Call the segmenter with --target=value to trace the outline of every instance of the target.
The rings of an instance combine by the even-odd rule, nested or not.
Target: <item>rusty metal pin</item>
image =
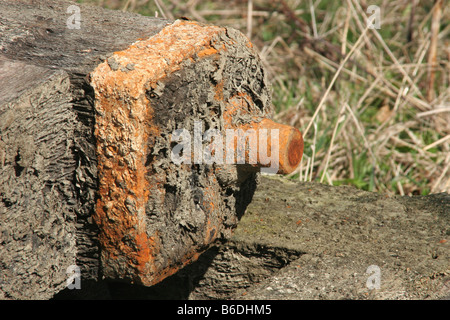
[[[262,168],[271,166],[272,167],[277,168],[277,170],[271,173],[288,174],[294,171],[300,163],[303,153],[304,144],[302,135],[300,131],[294,127],[278,123],[275,122],[269,119],[264,119],[259,122],[250,123],[239,127],[242,131],[255,130],[259,139],[262,136],[266,136],[266,141],[258,140],[258,151],[263,147],[262,144],[266,143],[267,145],[266,160],[264,156],[264,153],[258,152],[258,162],[254,166]],[[275,159],[279,163],[270,163],[270,159]],[[274,156],[275,151],[279,155]],[[276,139],[272,139],[274,134]],[[264,134],[260,133],[264,130]],[[273,140],[276,144],[272,143]]]
[[[300,163],[303,153],[304,146],[303,137],[299,130],[291,126],[274,122],[270,119],[266,118],[262,118],[250,110],[257,109],[251,97],[244,93],[239,93],[231,98],[228,102],[226,110],[223,117],[226,128],[232,130],[238,130],[238,135],[244,136],[250,139],[249,131],[255,134],[256,140],[248,141],[251,150],[245,148],[241,148],[241,157],[245,159],[245,163],[250,164],[255,168],[259,168],[264,172],[283,174],[288,174],[294,171]],[[238,114],[240,117],[249,119],[246,123],[240,124],[233,124]],[[236,149],[237,145],[237,140],[233,143],[226,146],[227,149]],[[253,151],[257,158],[252,162],[250,151]],[[275,169],[273,170],[263,170],[268,167]],[[251,146],[252,144],[257,146]]]

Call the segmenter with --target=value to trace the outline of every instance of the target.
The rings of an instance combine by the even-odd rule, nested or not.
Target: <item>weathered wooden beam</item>
[[[304,147],[299,130],[269,121],[272,108],[269,87],[262,64],[248,39],[234,29],[207,25],[185,20],[170,21],[85,6],[66,1],[7,1],[0,3],[0,77],[2,81],[0,107],[0,142],[2,146],[0,184],[1,241],[0,262],[4,277],[2,291],[4,296],[13,298],[48,297],[64,287],[65,271],[73,263],[82,269],[82,279],[108,278],[151,286],[196,259],[215,239],[228,239],[250,201],[256,186],[259,169],[274,173],[292,171],[299,163]],[[35,291],[24,291],[23,286],[33,278]],[[41,259],[38,252],[47,252],[51,258]],[[239,138],[243,136],[250,140],[247,147]],[[225,139],[231,131],[237,138]],[[182,140],[191,133],[193,140]]]
[[[149,287],[108,281],[108,289],[100,291],[95,288],[83,288],[79,290],[64,290],[57,299],[80,299],[90,295],[98,298],[128,299],[245,300],[340,300],[345,299],[356,300],[429,300],[450,298],[450,248],[448,239],[450,220],[450,195],[445,193],[422,196],[389,196],[357,189],[349,186],[332,186],[315,182],[302,182],[271,175],[260,177],[260,182],[251,202],[230,239],[212,246],[196,261],[155,286]],[[294,301],[292,308],[298,307]]]
[[[86,77],[101,62],[114,52],[123,50],[138,39],[151,37],[171,22],[161,19],[150,19],[139,15],[80,5],[70,1],[1,1],[0,6],[0,53],[2,66],[0,70],[0,153],[1,157],[0,184],[0,239],[1,293],[8,298],[47,298],[66,286],[66,270],[71,264],[81,267],[83,280],[96,279],[101,276],[98,227],[91,217],[94,212],[98,185],[97,172],[96,140],[94,134],[95,115],[94,106],[94,93]],[[53,253],[52,258],[41,256],[39,252]]]
[[[76,167],[76,161],[72,154],[74,129],[76,118],[72,109],[69,77],[67,73],[61,70],[52,70],[0,57],[0,158],[0,298],[36,299],[49,297],[65,287],[65,268],[76,263],[76,239],[73,235],[76,231],[76,217],[74,209],[77,201],[72,188],[73,174]]]

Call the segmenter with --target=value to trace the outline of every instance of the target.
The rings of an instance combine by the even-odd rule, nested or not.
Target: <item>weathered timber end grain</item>
[[[251,199],[256,186],[257,170],[251,170],[245,165],[227,164],[223,157],[218,162],[205,163],[203,156],[204,142],[200,141],[202,155],[195,154],[185,163],[177,164],[172,159],[173,133],[180,129],[193,134],[197,128],[195,123],[200,124],[201,140],[206,129],[224,135],[232,128],[241,129],[243,133],[250,129],[277,129],[280,137],[279,142],[268,146],[272,153],[280,153],[281,172],[290,172],[299,164],[303,147],[301,135],[297,129],[268,120],[272,109],[269,88],[259,57],[246,37],[236,30],[180,20],[166,27],[153,37],[135,42],[125,50],[115,53],[90,74],[90,80],[95,92],[97,154],[99,179],[99,197],[94,218],[99,226],[103,275],[113,279],[124,279],[146,285],[155,284],[194,260],[218,238],[228,239]],[[229,145],[219,144],[217,149],[234,150],[235,141],[231,139]],[[255,161],[253,168],[260,168],[262,161]],[[249,149],[236,151],[247,153]]]
[[[63,289],[66,277],[65,268],[76,263],[76,216],[74,210],[76,203],[72,185],[76,161],[72,154],[75,116],[72,110],[69,75],[61,70],[51,70],[0,57],[0,107],[0,289],[0,298],[34,299],[51,297],[54,292]],[[12,86],[4,86],[6,82]]]

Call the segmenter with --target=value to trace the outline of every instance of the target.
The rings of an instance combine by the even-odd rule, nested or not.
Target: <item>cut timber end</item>
[[[102,274],[107,278],[122,279],[149,286],[159,282],[194,260],[217,238],[228,238],[251,200],[256,184],[257,173],[245,170],[235,165],[215,164],[207,165],[195,161],[178,165],[171,161],[172,133],[179,128],[193,132],[195,119],[201,119],[205,127],[223,132],[232,124],[280,129],[280,172],[289,172],[300,160],[303,148],[302,136],[296,129],[274,123],[266,118],[272,113],[269,86],[259,58],[248,39],[236,30],[178,20],[147,40],[138,41],[125,50],[116,52],[91,73],[90,80],[95,92],[96,128],[99,189],[94,219],[100,230]],[[245,97],[246,104],[239,106],[239,112],[233,109],[233,101]]]

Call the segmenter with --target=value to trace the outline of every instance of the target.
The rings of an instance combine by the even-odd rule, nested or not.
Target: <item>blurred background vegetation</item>
[[[446,0],[399,0],[395,1],[357,0],[338,1],[324,0],[223,0],[211,1],[189,0],[81,0],[80,2],[170,19],[183,17],[212,24],[236,28],[251,39],[267,70],[273,87],[274,120],[299,128],[304,135],[305,143],[304,157],[298,169],[285,178],[306,181],[318,181],[335,185],[350,184],[362,189],[390,194],[417,195],[450,191],[450,92],[449,88],[450,52],[450,7]],[[380,12],[372,11],[372,4]]]

